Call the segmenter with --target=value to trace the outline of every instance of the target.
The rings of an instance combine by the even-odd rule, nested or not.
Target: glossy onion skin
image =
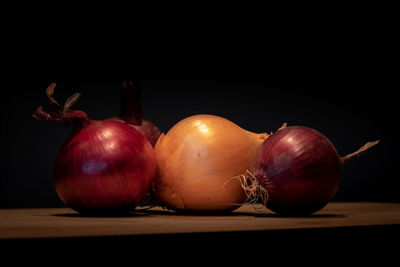
[[[261,146],[255,157],[250,170],[254,176],[258,179],[262,186],[267,190],[269,198],[267,202],[267,208],[277,213],[288,215],[308,215],[321,209],[334,197],[338,188],[340,182],[342,167],[342,162],[333,144],[323,135],[317,131],[307,127],[297,126],[292,126],[278,131],[269,137]]]
[[[79,212],[86,213],[116,213],[129,212],[140,202],[149,189],[156,170],[155,154],[153,148],[144,136],[124,123],[109,121],[99,121],[89,120],[78,124],[58,152],[53,171],[53,175],[56,191],[65,204]]]
[[[257,134],[246,131],[228,120],[214,115],[197,115],[186,118],[175,125],[166,135],[162,134],[155,147],[156,156],[159,169],[159,175],[155,180],[155,193],[160,202],[168,208],[178,211],[199,213],[226,212],[238,208],[247,199],[238,179],[229,179],[243,173],[248,169],[257,149],[266,138],[265,134]]]

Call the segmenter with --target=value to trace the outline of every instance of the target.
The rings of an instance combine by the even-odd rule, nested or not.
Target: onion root
[[[264,188],[256,177],[248,170],[246,170],[245,174],[235,176],[226,181],[222,186],[222,188],[229,182],[233,180],[238,180],[247,198],[247,203],[252,204],[253,206],[257,211],[258,208],[254,205],[261,202],[265,208],[266,207],[269,196],[268,191]]]

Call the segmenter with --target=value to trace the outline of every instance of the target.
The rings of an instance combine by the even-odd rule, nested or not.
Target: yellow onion
[[[156,144],[155,149],[159,174],[154,183],[154,189],[156,197],[161,204],[172,210],[190,212],[217,212],[230,211],[237,208],[247,200],[246,196],[239,179],[231,179],[244,173],[248,168],[258,148],[269,135],[265,133],[257,134],[245,130],[228,120],[218,116],[210,115],[195,115],[182,120],[170,129],[166,135],[162,134]]]

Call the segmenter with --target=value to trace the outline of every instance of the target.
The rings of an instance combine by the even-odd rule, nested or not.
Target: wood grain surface
[[[135,211],[127,216],[117,217],[91,217],[83,216],[68,208],[9,209],[0,209],[0,239],[54,238],[75,237],[155,235],[165,234],[199,233],[269,231],[280,230],[334,228],[358,226],[400,225],[400,203],[368,203],[364,202],[346,203],[332,202],[320,211],[309,217],[281,217],[259,206],[245,205],[231,213],[219,215],[192,215],[180,214],[159,208],[154,208],[147,210]]]

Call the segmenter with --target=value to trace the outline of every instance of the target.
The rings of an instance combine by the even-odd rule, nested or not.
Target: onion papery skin
[[[239,180],[232,178],[242,174],[248,168],[258,148],[268,135],[252,133],[241,128],[230,121],[221,117],[212,115],[195,115],[182,120],[170,129],[166,135],[162,134],[156,144],[155,150],[158,166],[158,175],[155,179],[154,191],[157,199],[165,206],[170,209],[181,212],[202,213],[229,212],[241,206],[247,198]]]
[[[279,214],[293,216],[309,215],[323,208],[326,204],[332,200],[336,193],[340,183],[342,171],[342,161],[333,144],[323,135],[317,131],[307,127],[299,126],[291,126],[275,132],[262,144],[253,161],[250,170],[254,176],[267,191],[268,195],[268,199],[266,204],[267,208]]]
[[[99,213],[104,214],[125,213],[134,209],[148,191],[151,185],[156,169],[156,162],[153,148],[145,137],[133,128],[123,123],[108,121],[83,120],[75,125],[73,131],[58,152],[54,166],[53,175],[56,191],[64,203],[76,211],[83,213]]]

